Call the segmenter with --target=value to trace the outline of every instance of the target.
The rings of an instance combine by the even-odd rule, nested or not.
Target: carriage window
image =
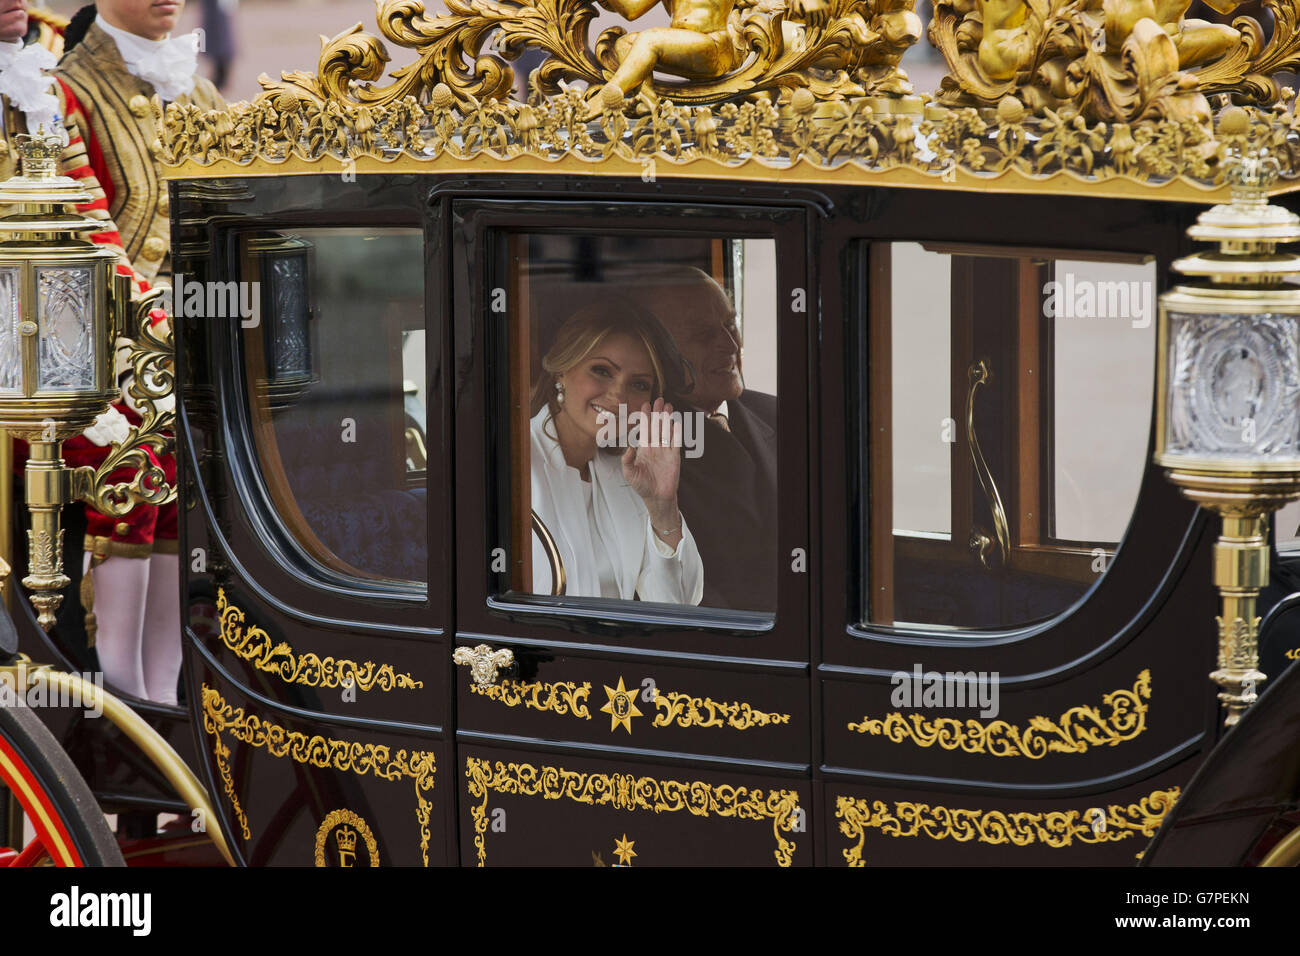
[[[502,590],[577,598],[614,599],[755,611],[776,609],[776,348],[775,241],[767,240],[515,234],[500,236],[505,275],[497,287],[513,304],[508,333],[508,380],[496,384],[509,409],[509,520],[513,559]]]
[[[1146,464],[1153,385],[1155,266],[1130,255],[1095,261],[992,249],[898,243],[869,249],[870,363],[867,387],[870,422],[866,450],[871,487],[867,540],[867,622],[880,624],[978,628],[1010,628],[1053,617],[1081,598],[1106,571],[1131,517]]]
[[[282,521],[309,556],[338,573],[362,579],[422,583],[427,579],[426,498],[424,256],[421,230],[340,228],[245,236],[241,243],[242,274],[260,285],[261,322],[244,321],[244,349],[253,427],[261,471]]]

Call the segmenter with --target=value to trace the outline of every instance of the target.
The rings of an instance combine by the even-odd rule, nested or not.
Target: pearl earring
[[[565,400],[565,390],[563,384],[557,380],[555,387],[557,394],[556,400],[558,404],[562,406]]]

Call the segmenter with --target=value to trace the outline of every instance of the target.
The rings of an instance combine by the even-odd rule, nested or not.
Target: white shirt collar
[[[19,39],[11,41],[0,41],[0,71],[12,64],[24,47],[23,41]]]
[[[728,403],[725,399],[715,410],[715,414],[721,414],[729,419]]]
[[[197,38],[193,33],[155,41],[131,33],[110,24],[103,17],[97,16],[96,23],[114,42],[129,72],[154,86],[156,92],[167,102],[192,92],[194,86],[194,75],[197,69]]]
[[[95,21],[100,28],[113,39],[128,69],[135,75],[135,68],[160,52],[167,42],[168,38],[155,41],[129,32],[112,25],[101,16],[97,16]]]

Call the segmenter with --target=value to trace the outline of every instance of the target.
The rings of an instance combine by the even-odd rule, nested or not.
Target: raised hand
[[[622,457],[622,469],[627,482],[645,502],[652,518],[671,517],[676,514],[676,503],[681,464],[681,452],[682,438],[680,421],[671,419],[672,405],[659,398],[651,405],[647,403],[642,406],[642,418],[638,443],[630,445]],[[652,415],[658,420],[657,444],[650,444],[650,420]]]

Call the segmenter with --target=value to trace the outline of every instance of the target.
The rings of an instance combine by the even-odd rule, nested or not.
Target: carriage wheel
[[[89,788],[55,738],[31,711],[23,707],[0,707],[0,789],[7,790],[8,799],[17,803],[36,832],[35,838],[23,848],[4,849],[0,840],[0,866],[34,865],[46,859],[59,866],[125,866],[117,842]]]

